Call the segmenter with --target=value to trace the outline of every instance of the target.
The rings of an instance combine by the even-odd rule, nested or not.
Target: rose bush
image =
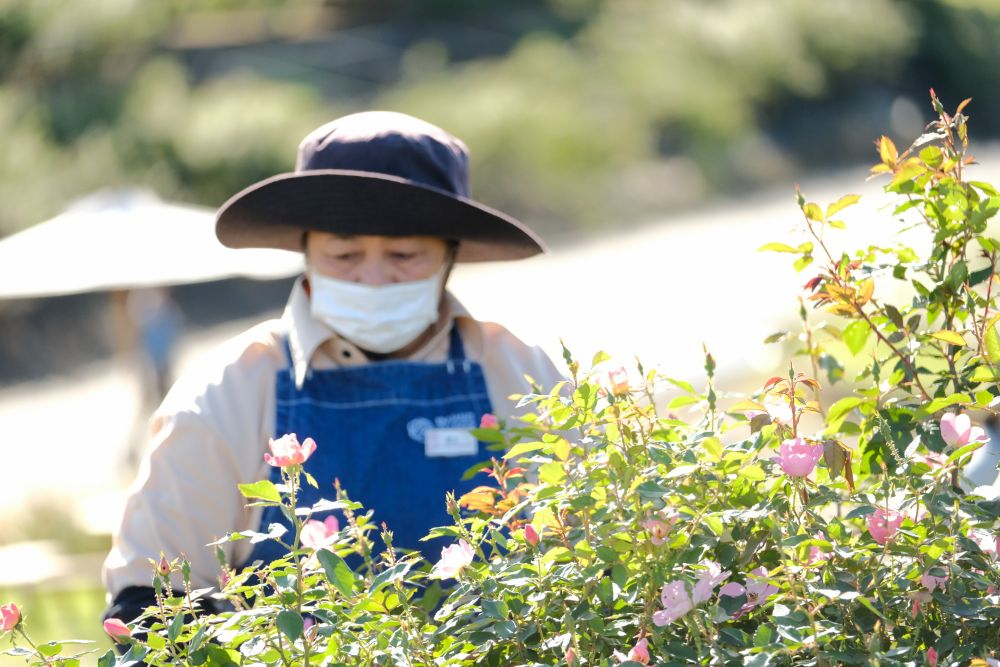
[[[895,215],[927,230],[927,247],[871,247],[849,252],[831,247],[841,211],[858,200],[851,194],[824,208],[799,196],[807,243],[766,245],[764,249],[792,253],[798,270],[819,266],[806,283],[803,301],[841,319],[819,324],[803,305],[801,332],[772,337],[796,341],[801,368],[764,381],[753,396],[722,401],[715,380],[716,360],[706,352],[704,388],[643,368],[585,372],[567,350],[568,382],[520,398],[533,411],[517,426],[486,416],[474,434],[499,452],[484,473],[493,481],[447,503],[455,523],[434,529],[428,537],[443,545],[438,563],[393,548],[391,531],[336,486],[333,498],[303,509],[294,503],[301,483],[333,483],[304,476],[300,465],[318,444],[282,437],[267,456],[281,467],[282,484],[264,481],[240,487],[253,504],[282,507],[295,529],[228,535],[219,541],[277,539],[289,550],[284,559],[235,571],[220,559],[220,590],[192,590],[187,564],[163,560],[151,575],[158,602],[130,628],[112,622],[108,632],[128,650],[103,654],[98,664],[285,665],[675,665],[994,664],[1000,643],[999,496],[967,480],[962,471],[989,434],[979,426],[1000,404],[1000,335],[994,285],[999,240],[992,238],[987,224],[1000,208],[1000,194],[989,184],[969,179],[965,103],[952,115],[931,95],[939,119],[902,154],[885,136],[877,142],[880,161],[872,171],[890,177],[886,190],[900,196]],[[4,625],[29,661],[77,664],[61,644],[31,645],[16,611]],[[206,614],[201,603],[209,595],[231,610]],[[592,366],[608,365],[606,355],[598,354]]]

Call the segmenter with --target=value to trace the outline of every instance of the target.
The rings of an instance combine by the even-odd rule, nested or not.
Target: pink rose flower
[[[608,372],[607,379],[609,392],[615,395],[623,395],[629,391],[630,385],[628,374],[626,370],[622,365],[617,368]]]
[[[868,531],[872,538],[878,543],[883,545],[893,538],[903,521],[904,516],[897,511],[883,508],[879,508],[873,513],[867,516],[867,525]]]
[[[969,532],[969,538],[976,542],[980,549],[991,556],[996,560],[1000,555],[1000,535],[996,535],[984,530],[974,529]]]
[[[966,414],[945,413],[940,420],[940,434],[950,448],[959,448],[973,442],[985,442],[989,439],[982,428],[972,425],[970,417]]]
[[[811,564],[822,561],[830,560],[833,556],[833,552],[824,552],[818,546],[813,545],[809,547],[809,554],[807,560],[807,564]],[[812,536],[816,539],[827,541],[826,537],[822,532],[818,532]]]
[[[695,604],[703,602],[710,598],[716,586],[717,586],[731,575],[731,571],[722,571],[720,565],[713,561],[706,560],[700,563],[706,568],[697,575],[697,580],[693,588],[692,599]]]
[[[20,613],[18,607],[13,603],[9,603],[4,605],[0,606],[0,634],[12,631],[18,624],[20,620]]]
[[[767,598],[779,591],[778,587],[772,584],[766,568],[762,566],[748,573],[746,587],[734,582],[727,583],[720,589],[719,594],[734,597],[746,594],[747,600],[733,617],[738,618],[764,603]]]
[[[490,413],[486,413],[482,415],[480,424],[479,429],[499,429],[499,423],[497,418],[494,414]]]
[[[573,667],[576,663],[576,655],[574,650],[572,647],[568,647],[565,651],[564,658],[566,663],[569,667]]]
[[[943,591],[948,580],[948,576],[939,577],[932,575],[928,572],[924,573],[920,578],[921,585],[923,585],[928,591],[933,592],[935,588],[939,588]]]
[[[624,655],[618,651],[614,651],[614,656],[619,663],[631,661],[644,665],[649,665],[650,655],[648,649],[648,639],[642,637],[630,651],[628,655]]]
[[[685,583],[680,580],[664,584],[661,593],[661,599],[664,609],[654,612],[652,617],[654,624],[661,627],[669,624],[682,617],[693,609],[694,605],[687,591]]]
[[[931,667],[935,667],[938,663],[938,652],[932,647],[927,650],[926,654],[926,658],[928,663]]]
[[[823,453],[823,448],[821,444],[810,445],[802,438],[794,438],[783,442],[780,447],[778,462],[785,474],[794,477],[804,477],[809,475],[815,468]]]
[[[454,544],[442,549],[440,560],[432,567],[431,577],[441,579],[456,577],[460,572],[472,562],[474,554],[473,549],[469,543],[463,539],[458,544]]]
[[[657,546],[662,545],[668,537],[670,525],[663,521],[655,518],[644,521],[640,524],[649,534],[651,543]]]
[[[540,536],[539,534],[532,524],[528,523],[524,529],[524,536],[527,543],[533,547],[538,545],[540,541]]]
[[[119,643],[124,643],[131,637],[131,633],[126,624],[119,619],[115,618],[111,618],[104,621],[103,626],[104,631],[115,641]]]
[[[322,521],[310,519],[303,524],[300,534],[300,541],[303,546],[310,549],[317,550],[329,547],[337,538],[340,529],[338,520],[335,516],[329,515]]]
[[[316,449],[316,442],[311,438],[307,438],[303,443],[299,443],[295,433],[283,435],[279,440],[269,439],[270,453],[264,453],[264,459],[270,465],[276,467],[284,467],[300,465],[306,461]]]

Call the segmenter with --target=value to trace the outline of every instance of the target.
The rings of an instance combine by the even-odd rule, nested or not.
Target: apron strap
[[[449,373],[453,373],[456,365],[461,364],[464,369],[468,370],[469,363],[466,357],[464,346],[457,323],[453,319],[449,336],[449,350],[447,364]]]
[[[294,384],[295,381],[295,369],[288,336],[286,335],[282,337],[282,343],[288,365],[288,373]]]

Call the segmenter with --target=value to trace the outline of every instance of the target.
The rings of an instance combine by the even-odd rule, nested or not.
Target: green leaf
[[[945,279],[944,284],[948,286],[953,292],[958,293],[968,277],[968,269],[967,264],[963,261],[957,261]]]
[[[171,643],[176,642],[184,625],[184,617],[183,613],[179,613],[172,621],[168,629],[168,638]]]
[[[520,455],[543,449],[549,446],[548,443],[537,441],[532,442],[518,443],[511,447],[503,457],[505,459],[510,459]]]
[[[931,169],[937,169],[942,164],[944,157],[940,148],[932,145],[927,147],[920,151],[919,155],[921,160]]]
[[[826,217],[830,218],[838,212],[856,203],[861,199],[860,195],[854,194],[849,194],[842,197],[835,202],[829,205],[826,211]]]
[[[916,413],[920,418],[924,418],[947,407],[957,404],[965,404],[972,403],[972,399],[969,395],[962,393],[957,393],[944,397],[936,398],[926,405],[921,407]]]
[[[970,378],[970,381],[979,383],[982,382],[997,382],[1000,378],[994,369],[987,365],[979,365],[974,369]]]
[[[823,222],[823,212],[819,205],[813,202],[807,202],[802,208],[804,215],[810,220],[817,222]]]
[[[401,561],[380,573],[374,578],[368,590],[369,594],[373,593],[382,588],[389,583],[401,578],[406,575],[413,565],[413,561]]]
[[[560,485],[565,481],[566,475],[565,471],[560,463],[554,462],[544,464],[539,467],[539,479],[545,483],[555,485]]]
[[[115,665],[116,657],[114,649],[110,649],[98,659],[97,663],[97,667],[112,667]]]
[[[756,250],[761,251],[768,251],[788,253],[799,253],[799,250],[793,247],[783,243],[771,242],[763,245]]]
[[[863,596],[859,596],[855,599],[877,616],[884,621],[889,622],[889,621],[874,605],[867,597]]]
[[[867,322],[863,320],[856,320],[845,327],[843,331],[843,340],[854,357],[857,356],[864,347],[870,333],[870,328]]]
[[[812,255],[807,254],[802,256],[795,260],[793,264],[793,268],[798,272],[805,268],[812,263],[813,259]]]
[[[667,405],[668,409],[673,409],[699,403],[700,401],[699,397],[687,395],[681,395],[673,398]]]
[[[342,558],[331,551],[327,549],[322,549],[316,552],[316,556],[323,568],[329,582],[348,599],[354,594],[355,580],[354,574],[350,568]]]
[[[774,632],[771,627],[765,624],[761,624],[757,629],[754,638],[754,645],[761,648],[769,647],[772,644]]]
[[[992,393],[988,391],[984,390],[976,393],[975,396],[975,401],[977,406],[983,408],[989,405],[992,401],[994,397]]]
[[[276,625],[281,632],[292,641],[296,641],[302,634],[304,629],[304,623],[303,619],[298,613],[286,609],[278,613],[275,620]]]
[[[935,338],[946,342],[952,345],[961,346],[965,346],[966,343],[961,334],[951,330],[940,330],[932,333],[931,336]]]
[[[281,502],[281,496],[278,490],[273,483],[267,480],[262,480],[257,482],[245,484],[239,484],[239,489],[243,496],[249,498],[255,498],[273,502]]]
[[[54,642],[50,642],[45,644],[39,644],[37,647],[37,652],[46,657],[52,657],[58,655],[62,650],[62,645]]]
[[[840,399],[828,408],[828,422],[833,423],[841,421],[851,410],[865,402],[862,398],[851,396]]]
[[[948,456],[947,463],[951,463],[957,460],[966,454],[970,453],[982,447],[985,443],[981,441],[975,441],[961,447]]]
[[[611,355],[604,351],[598,351],[593,357],[591,364],[592,368],[603,362],[612,359]]]
[[[995,315],[987,324],[985,329],[984,340],[985,353],[987,358],[992,364],[996,365],[1000,364],[1000,335],[996,328],[997,323],[1000,322],[1000,315]]]

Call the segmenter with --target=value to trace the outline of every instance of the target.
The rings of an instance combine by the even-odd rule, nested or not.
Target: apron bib
[[[483,446],[467,431],[478,427],[481,415],[492,411],[482,366],[467,359],[457,327],[452,324],[448,358],[444,364],[395,360],[368,363],[362,366],[309,371],[301,389],[296,388],[287,339],[285,345],[290,367],[277,373],[275,437],[296,432],[300,441],[312,436],[318,448],[303,466],[319,484],[319,490],[302,482],[297,507],[309,507],[321,498],[335,499],[334,478],[338,479],[349,498],[374,511],[373,519],[376,527],[385,522],[393,533],[394,547],[420,550],[432,562],[440,556],[440,541],[420,542],[430,528],[454,523],[445,506],[445,492],[454,490],[457,498],[479,484],[474,480],[460,481],[465,470],[488,458]],[[247,562],[258,560],[269,562],[285,555],[283,548],[271,539],[256,544]],[[281,523],[290,529],[290,524],[277,507],[266,507],[258,530],[265,533],[270,523]],[[369,534],[378,551],[384,548],[376,530]],[[280,468],[271,470],[271,482],[280,483]],[[347,525],[342,513],[336,512],[341,528]],[[312,515],[322,521],[330,512]]]

